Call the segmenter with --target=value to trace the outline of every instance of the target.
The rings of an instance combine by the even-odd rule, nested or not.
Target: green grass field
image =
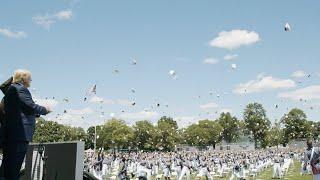
[[[288,172],[283,178],[283,179],[288,180],[312,180],[312,176],[311,175],[307,175],[301,176],[300,173],[301,164],[297,161],[294,161],[294,166],[291,166],[288,171]],[[272,179],[272,168],[273,167],[269,168],[265,171],[256,177],[255,179],[258,180]]]
[[[300,173],[300,169],[301,165],[298,161],[294,161],[294,166],[291,166],[288,171],[288,173],[282,178],[285,180],[312,180],[312,176],[311,175],[307,175],[301,176]],[[250,178],[250,179],[261,180],[271,180],[272,178],[272,167],[270,167],[254,178]],[[230,177],[226,177],[228,178],[219,178],[219,180],[229,180]],[[190,179],[194,180],[195,178],[193,177]],[[201,178],[204,179],[206,178]]]

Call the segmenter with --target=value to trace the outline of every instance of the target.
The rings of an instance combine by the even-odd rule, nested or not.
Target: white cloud
[[[117,105],[118,104],[122,106],[130,106],[132,103],[132,101],[130,101],[127,99],[118,99],[117,101]]]
[[[276,89],[286,89],[291,88],[296,86],[295,82],[293,80],[289,79],[283,79],[275,78],[271,76],[265,76],[261,74],[259,74],[256,80],[251,80],[246,83],[242,83],[236,86],[236,87],[233,91],[234,93],[239,94],[250,93],[259,92]]]
[[[65,124],[76,127],[88,128],[90,126],[101,124],[103,123],[103,119],[98,118],[94,116],[94,110],[89,107],[85,107],[87,108],[79,109],[67,109],[66,112],[68,113],[62,113],[62,114],[58,116],[50,114],[49,115],[46,119],[55,121],[61,124]]]
[[[0,28],[0,34],[1,34],[9,38],[13,38],[17,39],[26,38],[27,36],[27,34],[25,32],[21,31],[17,31],[15,32],[5,28]]]
[[[41,26],[47,29],[49,29],[52,25],[53,24],[58,21],[62,21],[69,20],[71,19],[73,15],[72,10],[64,10],[53,14],[39,15],[33,17],[32,19],[36,24]]]
[[[284,98],[288,98],[294,100],[301,100],[299,99],[307,100],[320,99],[320,85],[314,85],[303,88],[297,89],[293,91],[279,93],[278,96],[279,97]]]
[[[203,63],[206,64],[216,64],[220,61],[218,59],[212,58],[208,58],[204,59]]]
[[[141,112],[128,113],[124,113],[119,115],[118,118],[126,120],[153,120],[157,118],[159,118],[159,113],[157,112],[153,112],[139,111]]]
[[[52,120],[57,122],[61,124],[69,125],[75,127],[82,127],[84,128],[90,126],[83,120],[81,115],[69,114],[70,113],[65,113],[61,115],[57,118],[55,117],[49,117],[46,119],[51,120]]]
[[[52,19],[47,15],[43,16],[36,16],[31,19],[36,23],[36,24],[41,26],[47,29],[49,29],[51,26],[55,21]]]
[[[73,14],[72,10],[65,10],[61,11],[57,13],[54,15],[57,19],[62,20],[68,20],[72,18]]]
[[[300,70],[293,72],[291,76],[294,77],[299,78],[306,77],[306,73],[304,71]]]
[[[94,112],[91,108],[87,107],[88,108],[78,109],[71,109],[67,110],[67,113],[71,115],[86,115],[94,113]]]
[[[233,60],[237,58],[239,56],[236,54],[228,54],[224,56],[224,60]]]
[[[212,103],[208,103],[206,104],[200,105],[200,108],[204,110],[209,109],[213,109],[219,106],[215,103],[211,102]]]
[[[249,45],[257,42],[261,40],[260,39],[259,34],[253,31],[243,30],[233,30],[229,31],[223,31],[219,33],[218,37],[210,41],[210,45],[214,47],[229,49],[230,50],[238,48],[243,45]]]
[[[47,106],[53,108],[57,106],[58,105],[58,101],[57,101],[54,99],[48,99],[34,98],[35,103],[36,103],[42,106]]]
[[[90,98],[89,102],[94,103],[103,103],[104,101],[104,99],[102,97],[94,96]]]
[[[199,121],[195,118],[197,117],[191,116],[180,116],[173,118],[177,123],[179,128],[184,128],[190,125],[191,124],[198,122]]]
[[[100,103],[112,105],[112,104],[116,104],[122,106],[131,106],[132,103],[133,102],[127,99],[119,99],[115,100],[109,99],[104,99],[103,97],[95,96],[97,95],[93,96],[92,96],[89,101],[89,102],[94,103]]]

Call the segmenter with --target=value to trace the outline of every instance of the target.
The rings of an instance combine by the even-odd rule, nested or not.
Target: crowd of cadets
[[[151,177],[159,178],[168,180],[173,177],[179,180],[186,176],[186,179],[191,179],[191,177],[206,177],[206,179],[212,179],[216,176],[228,176],[232,179],[239,179],[250,175],[254,176],[268,167],[273,166],[272,176],[276,178],[283,176],[283,167],[293,164],[293,158],[300,159],[303,155],[303,149],[298,150],[285,148],[279,149],[275,149],[244,151],[234,151],[230,150],[224,151],[202,151],[190,152],[186,151],[174,152],[137,152],[115,153],[106,153],[100,152],[96,154],[87,155],[85,158],[85,169],[93,174],[100,179],[107,177],[115,179],[130,179],[134,178],[147,179],[151,179]]]

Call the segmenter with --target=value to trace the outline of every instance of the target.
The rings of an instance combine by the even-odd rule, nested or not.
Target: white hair
[[[13,77],[13,83],[21,82],[25,82],[29,79],[31,78],[31,72],[27,70],[21,69],[19,69],[15,71]]]

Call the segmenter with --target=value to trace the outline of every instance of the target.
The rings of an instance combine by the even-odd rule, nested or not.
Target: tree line
[[[230,113],[221,113],[219,118],[215,120],[201,120],[184,128],[178,128],[177,122],[170,117],[163,116],[154,124],[147,120],[136,121],[134,125],[130,126],[120,119],[114,119],[109,120],[104,124],[89,127],[86,132],[83,128],[74,127],[58,124],[57,122],[47,121],[41,118],[37,119],[36,130],[34,137],[34,142],[49,142],[72,141],[79,140],[85,142],[86,148],[93,148],[95,140],[95,132],[96,134],[96,147],[106,149],[125,149],[151,151],[159,150],[164,151],[170,151],[174,150],[176,146],[185,145],[203,147],[211,146],[215,148],[217,144],[223,142],[230,143],[243,141],[246,139],[254,142],[256,148],[264,148],[270,146],[276,146],[280,145],[285,146],[292,140],[303,140],[307,138],[319,139],[320,131],[320,122],[308,121],[306,115],[301,109],[293,108],[278,121],[270,122],[262,105],[258,103],[251,103],[246,106],[243,115],[243,120],[238,119]]]

